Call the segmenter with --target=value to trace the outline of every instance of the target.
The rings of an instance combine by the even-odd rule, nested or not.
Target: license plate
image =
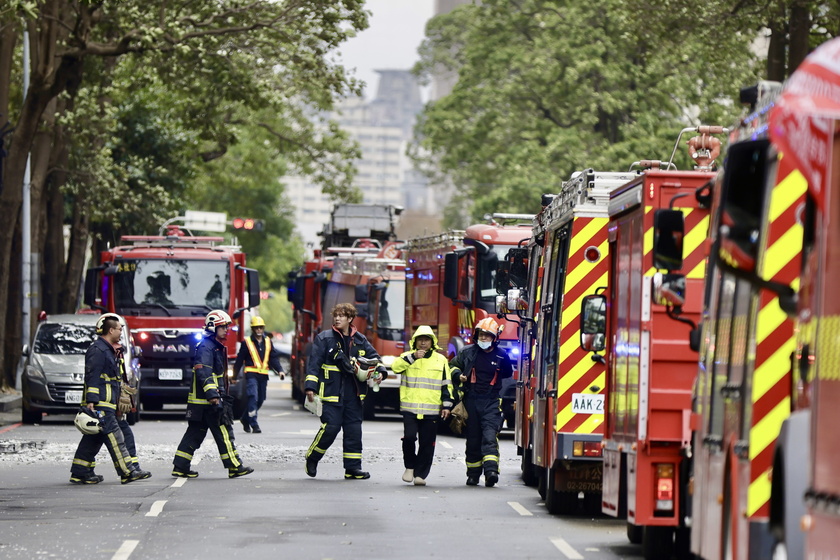
[[[604,394],[586,394],[576,393],[572,395],[572,413],[583,414],[604,414]]]
[[[65,391],[65,403],[80,404],[82,399],[82,391]]]
[[[183,380],[183,370],[179,368],[173,369],[169,369],[163,368],[158,370],[158,376],[160,380]]]

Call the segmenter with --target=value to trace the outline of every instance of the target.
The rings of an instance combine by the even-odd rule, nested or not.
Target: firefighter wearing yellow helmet
[[[504,350],[498,348],[498,341],[503,328],[494,319],[487,317],[479,321],[474,328],[473,344],[466,346],[450,361],[452,379],[457,388],[462,392],[468,415],[465,432],[466,442],[467,485],[477,486],[483,471],[486,487],[493,487],[499,481],[499,450],[498,437],[502,424],[502,418],[500,392],[503,380],[512,376],[513,368],[511,361]]]
[[[247,406],[240,418],[244,431],[258,434],[262,432],[258,422],[258,412],[265,400],[269,376],[272,371],[279,373],[283,378],[283,370],[280,361],[280,355],[271,342],[265,335],[265,322],[263,318],[258,316],[253,316],[251,320],[251,334],[240,347],[233,369],[235,375],[239,375],[240,369],[244,366],[244,378],[240,376],[240,382],[246,383],[247,401]]]

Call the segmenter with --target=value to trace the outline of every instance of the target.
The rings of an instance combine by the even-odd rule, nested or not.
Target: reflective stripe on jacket
[[[244,367],[245,373],[252,372],[268,375],[270,370],[269,369],[270,346],[267,341],[263,340],[264,346],[264,354],[261,360],[257,346],[251,338],[247,338],[245,342],[251,358],[252,364]]]
[[[392,371],[402,374],[400,390],[400,410],[418,415],[439,415],[441,408],[452,408],[454,401],[450,376],[449,365],[445,357],[438,352],[437,339],[430,326],[422,325],[415,331],[410,342],[411,350],[400,355],[392,365]],[[432,340],[432,346],[428,354],[419,360],[413,356],[416,349],[416,340],[417,336],[429,336]]]
[[[306,363],[306,376],[304,390],[316,392],[323,402],[339,403],[341,400],[343,383],[354,383],[357,395],[363,400],[368,388],[366,383],[359,382],[354,375],[341,373],[336,357],[338,352],[345,352],[350,358],[365,357],[370,359],[379,358],[378,353],[364,336],[351,326],[349,350],[344,348],[344,337],[332,328],[321,332],[316,336]]]

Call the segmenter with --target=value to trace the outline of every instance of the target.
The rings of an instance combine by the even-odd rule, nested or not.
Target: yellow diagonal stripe
[[[768,304],[759,311],[756,327],[756,340],[757,344],[761,344],[765,340],[787,319],[787,315],[776,305],[770,305]]]
[[[590,287],[590,289],[583,291],[580,296],[568,304],[564,300],[563,304],[564,308],[562,312],[561,323],[561,330],[567,326],[575,323],[579,323],[579,319],[582,301],[585,296],[593,293],[598,286],[606,286],[607,278],[607,274],[603,273]],[[560,362],[570,356],[573,351],[580,346],[579,335],[569,337],[561,344],[559,356]]]
[[[804,195],[807,189],[807,181],[799,170],[794,170],[786,177],[774,187],[771,197],[771,201],[769,213],[771,221],[775,221],[789,208],[796,203],[798,199]]]
[[[574,433],[592,433],[599,429],[603,423],[604,419],[603,415],[598,414],[592,415],[575,430]],[[557,414],[555,418],[555,431],[558,431],[576,416],[572,411],[571,401],[564,409]],[[605,380],[605,374],[601,373],[592,384],[597,385],[603,389]],[[558,390],[558,395],[563,393]]]
[[[795,349],[795,342],[793,338],[789,338],[766,360],[758,367],[755,370],[753,377],[752,402],[754,403],[783,379],[785,375],[790,371],[790,358],[791,354]]]
[[[566,292],[572,287],[576,286],[578,282],[579,282],[596,267],[603,266],[608,253],[608,242],[605,240],[598,248],[600,251],[602,256],[601,260],[595,263],[590,263],[584,260],[566,275],[565,282],[565,290]],[[594,288],[599,286],[594,286],[591,293],[594,293]],[[606,286],[606,284],[601,284],[602,286]]]
[[[592,218],[589,223],[579,231],[574,231],[570,244],[570,254],[573,254],[581,250],[597,234],[607,225],[607,218]],[[573,231],[577,223],[584,218],[574,218]],[[601,255],[605,254],[603,250]]]
[[[789,229],[775,242],[767,249],[766,254],[763,259],[763,272],[762,276],[766,278],[772,278],[786,265],[792,260],[798,256],[802,246],[803,228],[797,224]]]
[[[790,398],[785,398],[764,417],[750,432],[749,452],[751,461],[761,452],[769,446],[773,445],[780,431],[783,421],[789,416],[790,406]],[[762,475],[756,478],[748,489],[747,514],[751,516],[770,500],[770,479],[764,472]]]

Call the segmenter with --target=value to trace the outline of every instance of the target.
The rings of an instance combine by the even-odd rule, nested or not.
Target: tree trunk
[[[795,71],[808,54],[810,48],[809,39],[811,19],[807,3],[800,0],[796,0],[791,4],[790,14],[788,64],[787,63],[788,76]]]
[[[81,198],[77,198],[74,205],[73,214],[73,220],[71,226],[71,235],[64,279],[59,303],[64,306],[65,312],[73,312],[77,306],[78,297],[84,272],[85,262],[89,238],[89,215],[86,208],[87,202]],[[93,253],[94,261],[99,253]]]
[[[68,306],[60,302],[60,294],[65,282],[65,253],[64,230],[65,209],[62,188],[66,183],[68,164],[68,150],[63,126],[57,122],[54,127],[53,147],[51,155],[50,171],[46,187],[47,197],[45,208],[45,219],[46,231],[44,243],[41,288],[43,307],[49,313],[65,312]],[[57,112],[64,113],[66,108],[64,100],[59,100]],[[73,311],[75,311],[75,301],[73,301]]]
[[[767,55],[767,79],[774,81],[783,82],[786,77],[785,65],[786,51],[786,31],[780,23],[772,24],[770,39]]]

